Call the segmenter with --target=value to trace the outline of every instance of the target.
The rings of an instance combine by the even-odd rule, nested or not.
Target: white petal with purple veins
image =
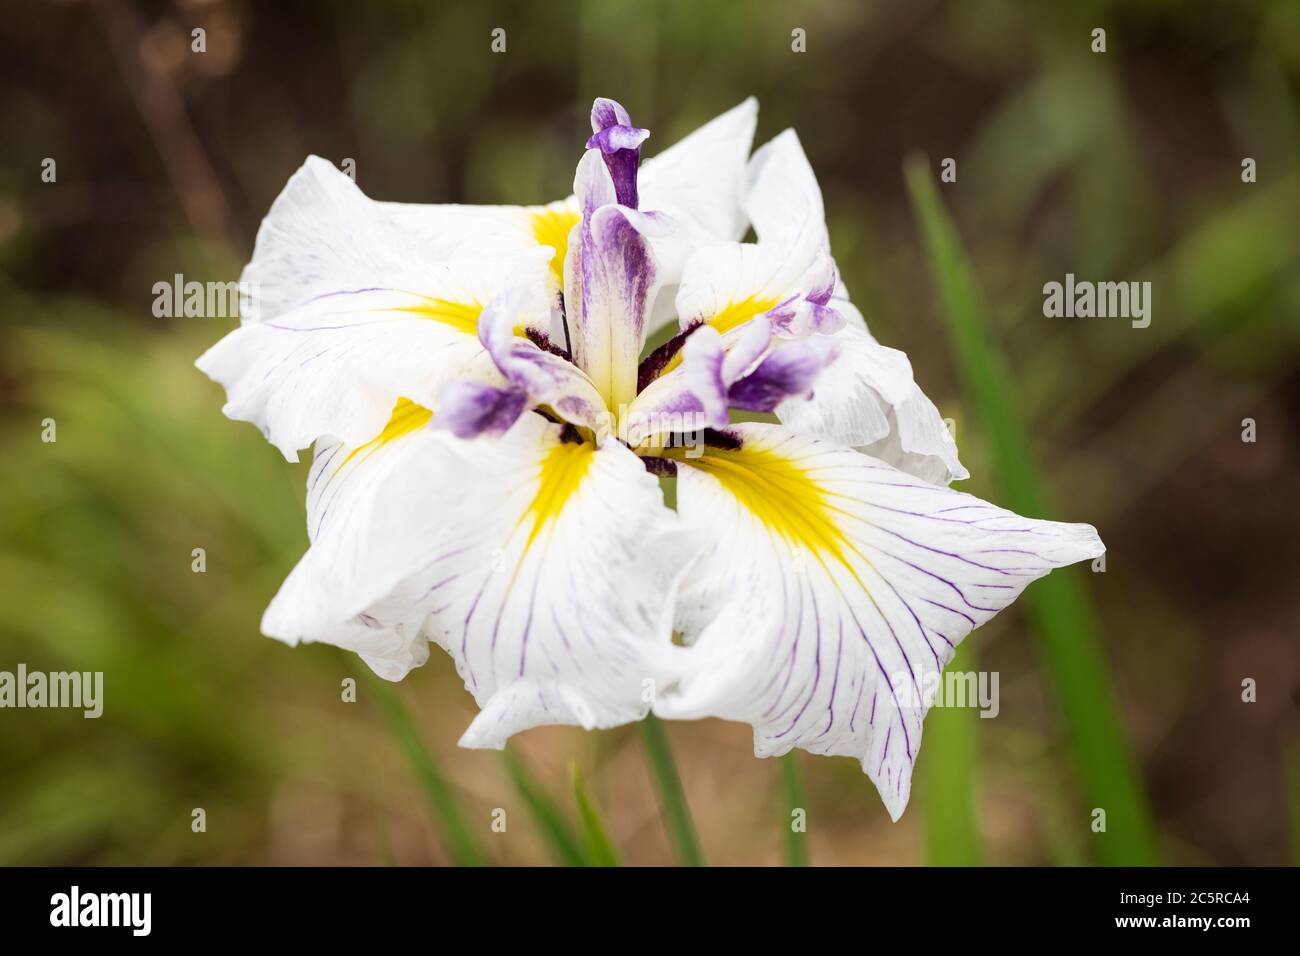
[[[291,644],[321,641],[358,652],[379,675],[396,681],[428,658],[427,640],[421,632],[425,617],[421,612],[406,613],[407,605],[386,613],[384,603],[408,574],[407,561],[416,542],[404,537],[394,541],[376,542],[377,510],[384,504],[389,484],[433,440],[427,431],[431,415],[428,409],[406,400],[397,403],[381,435],[363,444],[346,444],[331,440],[318,442],[307,484],[307,528],[311,548],[289,575],[261,620],[263,633]],[[412,499],[405,506],[425,511],[428,505]]]
[[[241,275],[241,283],[249,290],[240,306],[245,321],[268,321],[328,294],[383,286],[385,277],[408,277],[426,262],[408,234],[387,215],[347,176],[322,157],[310,156],[288,181],[259,228],[253,256]]]
[[[229,417],[255,423],[290,461],[297,461],[297,452],[324,435],[355,444],[378,434],[398,397],[405,396],[431,408],[443,383],[467,375],[492,374],[491,364],[475,334],[481,307],[509,285],[531,280],[535,288],[545,290],[546,252],[541,249],[518,259],[476,259],[427,263],[418,271],[395,272],[399,262],[372,276],[368,286],[339,289],[300,303],[291,311],[241,326],[212,347],[195,364],[226,389],[228,398],[224,411]]]
[[[689,559],[679,518],[664,506],[657,482],[630,451],[615,442],[603,447],[561,442],[559,427],[527,414],[501,438],[466,442],[428,427],[397,437],[367,457],[356,455],[339,466],[344,449],[325,449],[313,473],[312,546],[267,613],[267,632],[290,639],[335,641],[343,630],[364,626],[389,640],[418,628],[452,655],[463,680],[483,710],[460,741],[467,747],[500,747],[511,734],[535,725],[564,723],[603,728],[644,717],[656,690],[674,680],[681,649],[672,645],[671,610],[676,581]],[[377,640],[369,650],[388,651],[388,661],[402,656]]]
[[[966,634],[1012,602],[1029,583],[1055,568],[1101,555],[1103,546],[1091,526],[1026,519],[963,493],[926,483],[850,449],[798,436],[777,425],[734,425],[740,448],[707,450],[702,459],[681,459],[678,468],[678,511],[707,544],[686,575],[679,600],[678,625],[689,645],[690,667],[675,691],[659,697],[654,711],[668,718],[719,717],[753,723],[756,754],[777,755],[797,746],[815,753],[854,756],[877,786],[894,820],[906,806],[927,703],[926,688]]]

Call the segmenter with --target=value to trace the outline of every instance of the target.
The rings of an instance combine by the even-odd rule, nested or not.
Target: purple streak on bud
[[[641,145],[650,135],[648,130],[634,127],[626,110],[614,100],[599,98],[594,101],[591,116],[593,134],[586,143],[588,149],[599,149],[613,181],[618,204],[634,209],[638,207],[637,171],[639,166]]]

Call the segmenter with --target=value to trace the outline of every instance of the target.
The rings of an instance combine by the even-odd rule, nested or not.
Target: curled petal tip
[[[637,171],[640,161],[640,146],[650,135],[648,130],[634,126],[626,109],[614,100],[599,97],[594,103],[591,114],[592,135],[586,142],[586,148],[600,150],[614,183],[619,204],[633,208],[638,207]]]
[[[637,150],[645,140],[649,138],[649,130],[642,128],[623,126],[613,126],[595,133],[587,140],[586,145],[587,149],[598,148],[603,154],[611,155],[623,150]]]
[[[591,122],[593,133],[597,133],[612,126],[623,126],[630,127],[632,123],[629,113],[619,102],[610,98],[598,97],[593,102],[591,113]]]

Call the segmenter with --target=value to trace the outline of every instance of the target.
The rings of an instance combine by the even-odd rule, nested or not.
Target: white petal
[[[560,290],[563,279],[563,266],[569,233],[580,217],[575,198],[571,197],[545,205],[523,206],[496,205],[376,203],[383,214],[410,235],[424,257],[435,259],[524,254],[545,246],[552,251],[550,279],[553,290]]]
[[[295,172],[269,210],[258,231],[253,258],[241,274],[241,282],[248,290],[240,307],[244,322],[263,321],[285,314],[308,300],[339,290],[367,288],[394,263],[411,263],[409,244],[398,229],[384,227],[370,201],[350,178],[321,157],[313,155]]]
[[[755,152],[749,164],[747,192],[743,206],[753,224],[760,244],[774,243],[796,255],[809,255],[812,250],[828,248],[829,243],[821,191],[798,137],[792,129],[787,129]]]
[[[327,295],[382,286],[399,288],[433,260],[481,254],[511,254],[521,250],[495,247],[480,253],[467,253],[463,247],[435,257],[387,211],[395,204],[379,204],[366,197],[353,180],[319,156],[310,156],[288,181],[259,228],[253,256],[241,275],[241,283],[249,290],[240,306],[245,321],[268,321]]]
[[[654,710],[666,718],[714,716],[753,723],[757,755],[775,755],[798,747],[817,753],[855,756],[878,788],[895,820],[906,805],[926,707],[924,688],[968,632],[1014,600],[1025,586],[1051,569],[1099,555],[1103,546],[1091,526],[1025,519],[968,495],[923,482],[856,451],[791,434],[782,427],[750,424],[732,428],[743,444],[737,451],[715,450],[678,466],[678,511],[709,544],[684,576],[677,621],[694,658],[676,691],[659,697]]]
[[[524,251],[536,243],[528,220],[530,212],[542,208],[525,206],[387,202],[380,201],[375,204],[384,215],[407,232],[420,244],[422,252],[434,258],[500,254],[501,250]]]
[[[741,240],[749,224],[742,207],[746,182],[746,167],[757,119],[758,103],[752,97],[692,132],[669,148],[643,162],[639,173],[640,205],[643,209],[665,211],[678,226],[672,235],[651,241],[659,263],[663,286],[656,299],[648,326],[652,333],[675,318],[675,289],[689,255],[701,242]]]
[[[666,288],[657,296],[651,330],[657,329],[673,317],[674,289],[687,256],[699,241],[740,239],[749,224],[741,208],[746,181],[746,167],[757,117],[758,103],[752,97],[693,131],[681,140],[642,163],[638,177],[641,209],[668,213],[679,226],[672,235],[651,238]],[[557,289],[562,283],[568,233],[579,217],[575,196],[544,206],[483,206],[444,204],[377,203],[382,212],[417,239],[425,252],[435,258],[525,251],[540,243],[555,249],[552,273]]]
[[[829,257],[820,251],[800,258],[775,245],[740,243],[707,243],[696,248],[686,266],[677,294],[675,313],[683,330],[704,322],[723,334],[729,351],[736,345],[745,327],[758,317],[793,297],[806,294],[824,280],[832,267]],[[662,369],[660,377],[679,369],[683,356],[679,351]]]
[[[681,329],[700,322],[708,322],[724,334],[795,295],[807,293],[826,272],[830,262],[825,256],[814,252],[801,258],[776,245],[729,243],[715,243],[697,248],[686,265],[676,303]]]
[[[634,455],[616,442],[600,448],[559,442],[560,428],[528,414],[500,439],[467,442],[428,428],[388,443],[386,459],[377,453],[331,481],[360,482],[348,510],[323,506],[311,549],[268,612],[269,631],[303,638],[316,631],[334,641],[339,621],[366,622],[385,634],[421,621],[424,633],[451,653],[467,686],[483,710],[460,741],[467,747],[500,747],[512,733],[537,725],[561,723],[603,728],[644,717],[654,690],[672,680],[680,650],[671,643],[671,607],[675,581],[685,562],[679,518],[664,506],[658,484]]]
[[[931,483],[944,485],[968,478],[970,474],[958,459],[956,445],[937,409],[919,387],[913,385],[913,390],[904,402],[889,409],[889,432],[884,438],[858,448],[864,453],[880,459],[909,474]]]
[[[665,280],[675,285],[683,261],[695,242],[703,240],[732,240],[741,238],[748,224],[741,207],[746,179],[746,167],[757,117],[758,102],[751,98],[706,123],[670,147],[643,162],[638,175],[641,209],[667,212],[680,226],[673,236],[653,239],[656,252],[664,264]],[[485,206],[446,204],[377,203],[387,216],[418,239],[424,251],[436,258],[523,252],[539,243],[556,249],[554,275],[562,283],[566,239],[579,214],[576,199],[572,196],[546,206]],[[660,297],[666,317],[671,316],[672,292]]]
[[[858,310],[850,304],[843,282],[838,282],[829,306],[849,319],[845,328],[832,335],[840,347],[840,358],[819,376],[811,399],[790,399],[777,410],[782,421],[794,428],[832,441],[855,446],[927,481],[944,483],[969,477],[958,459],[956,446],[935,407],[915,383],[905,354],[879,345],[866,331]],[[821,190],[796,134],[788,129],[755,152],[749,167],[749,183],[745,204],[762,246],[772,244],[797,261],[828,249]],[[694,307],[679,296],[679,306]]]
[[[396,681],[428,658],[427,639],[422,635],[423,613],[406,613],[404,604],[385,613],[384,601],[410,573],[406,562],[419,542],[403,536],[389,548],[375,548],[379,528],[377,511],[384,503],[391,480],[429,447],[430,411],[405,399],[398,403],[381,435],[363,445],[347,445],[331,440],[318,442],[307,485],[307,526],[311,547],[286,580],[262,619],[262,632],[292,645],[300,641],[328,643],[358,652],[380,676]]]
[[[324,294],[283,315],[237,328],[200,357],[196,366],[226,388],[228,400],[224,410],[229,417],[255,423],[290,461],[297,461],[297,450],[326,435],[355,445],[377,434],[398,397],[405,396],[433,408],[439,388],[449,380],[469,374],[495,374],[475,334],[481,307],[509,284],[528,281],[544,286],[545,252],[539,251],[522,260],[476,259],[426,264],[419,274],[375,276],[366,287]]]
[[[828,337],[840,346],[840,356],[817,377],[812,398],[791,398],[777,407],[778,418],[792,430],[858,448],[924,480],[946,484],[969,476],[959,461],[956,444],[937,409],[914,382],[910,363],[903,352],[880,345],[862,328],[851,321],[843,330]],[[832,300],[832,306],[843,310],[843,302]]]
[[[758,102],[752,97],[700,127],[667,149],[643,162],[638,175],[641,209],[665,211],[681,224],[685,234],[693,238],[731,240],[741,239],[748,225],[741,207],[745,185],[746,167],[757,119]]]

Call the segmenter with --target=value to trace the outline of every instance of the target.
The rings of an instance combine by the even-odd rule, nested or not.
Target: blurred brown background
[[[1175,863],[1276,864],[1294,861],[1300,824],[1298,525],[1300,402],[1300,5],[1290,0],[1223,2],[612,2],[20,2],[0,16],[0,405],[0,668],[104,670],[107,705],[99,721],[68,711],[0,711],[0,863],[446,863],[447,849],[408,764],[362,682],[358,704],[340,701],[340,680],[362,676],[359,659],[320,645],[291,650],[258,635],[260,613],[305,546],[302,479],[253,428],[220,417],[221,392],[191,365],[233,322],[152,316],[154,282],[236,278],[267,207],[307,154],[355,159],[358,184],[375,199],[539,203],[568,194],[594,95],[615,96],[652,132],[651,154],[751,93],[760,98],[759,143],[795,125],[824,188],[836,259],[878,339],[908,352],[918,380],[956,427],[972,491],[999,500],[995,454],[957,371],[901,171],[908,154],[957,158],[959,181],[938,188],[956,220],[1060,519],[1094,522],[1109,547],[1105,574],[1074,570],[1094,604],[1121,718],[1141,773],[1162,859]],[[1001,716],[975,722],[974,795],[981,860],[997,864],[1093,862],[1089,814],[1033,630],[1019,605],[975,635],[980,667],[1001,672]],[[710,721],[668,727],[698,832],[711,863],[778,863],[787,816],[776,763],[753,758],[747,727]],[[543,863],[550,858],[498,755],[454,747],[474,710],[447,657],[438,652],[398,688],[492,860]],[[575,760],[625,862],[673,861],[635,727],[610,732],[536,729],[512,746],[568,813]],[[854,761],[799,756],[815,864],[924,863],[926,818],[944,803],[922,749],[912,806],[896,826]],[[1041,286],[1070,272],[1088,280],[1153,280],[1153,324],[1044,318]],[[510,815],[507,834],[488,832],[495,807]],[[507,53],[489,52],[492,28],[507,29]],[[191,808],[207,809],[207,833],[190,832]],[[207,573],[191,573],[191,548],[207,549]],[[1258,680],[1258,702],[1241,703],[1244,677]],[[1107,53],[1090,51],[1093,28],[1107,29]],[[1242,183],[1242,158],[1257,160],[1258,182]],[[807,53],[791,53],[793,28],[807,30]],[[44,418],[57,420],[57,444],[40,441]],[[191,52],[193,28],[206,29],[206,53]],[[1243,418],[1256,420],[1257,442],[1242,442]],[[57,182],[41,181],[44,159],[57,161]]]

